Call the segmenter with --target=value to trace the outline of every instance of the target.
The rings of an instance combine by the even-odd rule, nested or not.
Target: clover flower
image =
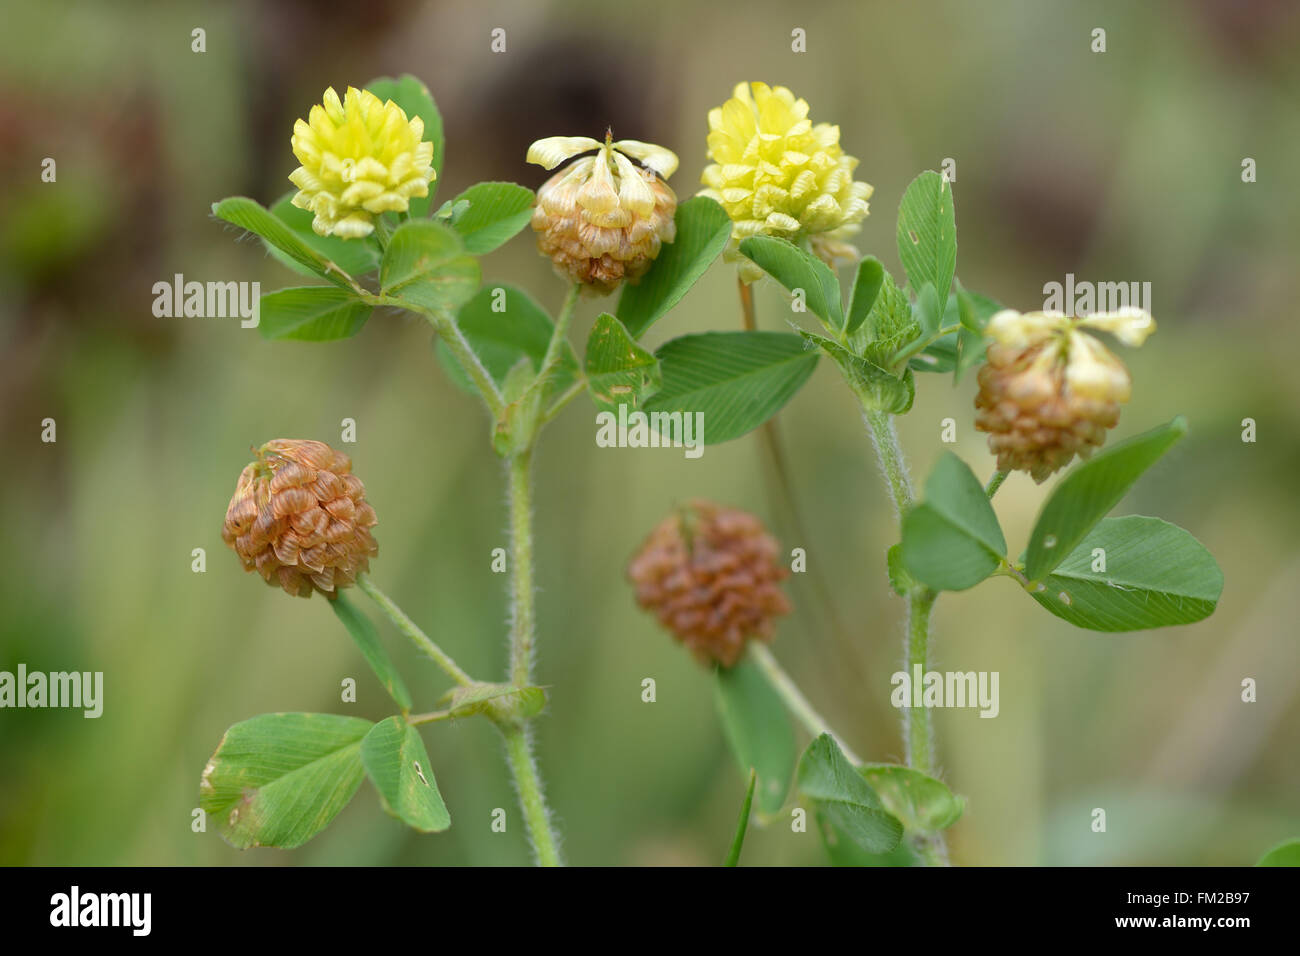
[[[852,179],[859,160],[844,153],[839,143],[840,127],[808,120],[809,104],[784,87],[755,82],[737,84],[729,101],[709,112],[708,156],[713,162],[702,172],[703,194],[719,202],[733,221],[732,241],[725,253],[727,260],[740,262],[742,279],[752,283],[763,272],[740,256],[736,248],[740,240],[753,235],[773,235],[801,244],[805,239],[814,253],[833,266],[858,259],[858,251],[844,240],[858,231],[874,187]]]
[[[308,440],[274,439],[257,450],[257,459],[242,470],[222,528],[222,539],[236,551],[246,571],[257,570],[270,585],[280,587],[293,596],[310,597],[315,589],[327,595],[355,582],[356,575],[368,569],[368,560],[378,549],[369,529],[378,522],[373,508],[366,502],[363,482],[351,473],[351,458],[321,442]]]
[[[375,216],[385,212],[407,212],[411,198],[428,196],[428,183],[436,177],[432,164],[434,145],[424,140],[424,122],[419,116],[409,117],[391,100],[384,102],[368,91],[349,87],[342,102],[332,87],[325,91],[322,105],[313,105],[308,121],[296,120],[291,145],[301,165],[288,177],[299,189],[291,203],[314,214],[312,228],[318,235],[357,239],[372,234]]]
[[[1039,484],[1078,455],[1085,458],[1104,443],[1107,431],[1118,423],[1121,405],[1129,400],[1132,382],[1125,366],[1103,343],[1084,329],[1110,332],[1126,345],[1139,346],[1155,329],[1154,319],[1142,309],[1129,308],[1076,319],[1057,313],[1001,311],[991,318],[985,333],[992,339],[978,376],[976,429],[990,433],[989,448],[996,456],[999,470],[1025,470]]]
[[[595,156],[584,156],[555,174],[537,190],[537,206],[530,224],[537,234],[539,251],[552,260],[557,272],[597,294],[608,294],[625,280],[634,281],[646,272],[664,244],[674,241],[676,196],[665,181],[678,167],[677,155],[661,147],[632,140],[613,141],[609,134],[603,143],[588,137],[549,137],[532,143],[525,159],[550,170],[566,160],[595,149]]]
[[[732,667],[740,658],[749,639],[771,640],[776,619],[792,610],[778,583],[790,573],[778,560],[779,546],[756,517],[743,511],[696,500],[658,525],[629,564],[628,571],[639,604],[654,614],[703,663]]]

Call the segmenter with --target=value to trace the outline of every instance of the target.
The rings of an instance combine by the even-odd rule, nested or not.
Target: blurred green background
[[[546,174],[522,161],[532,139],[557,134],[629,137],[665,144],[683,160],[670,185],[691,195],[705,162],[706,113],[742,79],[784,84],[811,102],[813,121],[834,121],[875,192],[858,244],[895,270],[894,219],[900,193],[917,172],[955,158],[960,276],[966,285],[1025,311],[1040,308],[1048,280],[1151,281],[1159,332],[1140,351],[1123,350],[1136,384],[1115,438],[1187,414],[1192,433],[1120,506],[1185,525],[1219,558],[1227,583],[1217,614],[1196,626],[1120,636],[1071,630],[1001,578],[939,602],[937,667],[1001,671],[1001,715],[937,712],[944,777],[970,804],[950,838],[958,864],[1246,864],[1300,829],[1300,658],[1296,638],[1300,386],[1294,373],[1300,244],[1297,6],[1282,0],[1067,5],[1024,3],[637,3],[87,3],[17,0],[0,32],[0,528],[0,669],[104,671],[106,703],[100,720],[61,710],[0,712],[0,862],[44,864],[515,864],[530,858],[495,732],[482,720],[426,727],[425,737],[454,825],[445,835],[417,836],[383,814],[368,783],[329,829],[298,851],[238,851],[189,827],[201,769],[228,725],[261,712],[306,709],[385,717],[387,699],[323,600],[292,601],[242,571],[218,532],[249,445],[282,436],[339,441],[341,419],[356,418],[359,442],[348,447],[380,518],[374,578],[471,672],[492,676],[505,668],[505,578],[489,572],[490,550],[507,543],[500,469],[475,400],[453,389],[432,356],[430,328],[413,318],[379,314],[356,339],[337,344],[268,343],[230,319],[155,319],[151,285],[170,278],[298,284],[282,267],[209,216],[211,201],[240,193],[271,203],[289,188],[291,128],[325,89],[410,71],[428,82],[444,113],[448,145],[440,197],[493,177],[538,186]],[[852,397],[826,362],[778,419],[809,538],[795,539],[768,493],[755,434],[686,460],[678,450],[597,450],[592,407],[579,400],[545,434],[537,465],[540,680],[551,690],[537,745],[569,861],[584,864],[717,864],[726,852],[744,786],[714,714],[711,678],[634,606],[622,570],[630,553],[677,500],[700,495],[752,510],[774,526],[786,547],[803,546],[833,597],[828,609],[808,574],[787,584],[797,612],[780,625],[774,651],[860,755],[897,761],[903,749],[887,692],[901,654],[900,605],[886,585],[883,554],[897,532]],[[973,425],[973,382],[925,376],[900,431],[918,477],[941,452],[940,420],[957,419],[959,453],[982,476],[994,465]],[[740,324],[732,270],[719,262],[647,341]],[[510,280],[557,309],[564,290],[525,234],[484,261],[485,281]],[[749,832],[744,863],[822,863],[818,840],[779,819]],[[996,499],[1012,548],[1024,541],[1046,490],[1017,474]],[[381,622],[418,701],[432,706],[445,681]],[[769,282],[757,290],[761,326],[784,328],[782,298]],[[601,304],[585,301],[574,329],[579,344]],[[358,678],[359,703],[340,703],[340,680]],[[492,808],[508,808],[508,832],[489,832]],[[1258,679],[1258,703],[1240,703],[1242,678]],[[1107,809],[1108,833],[1090,832],[1091,808]],[[507,53],[488,51],[492,28],[507,29]],[[42,158],[57,159],[58,183],[40,182]],[[642,678],[657,679],[658,703],[640,702]],[[1090,52],[1092,28],[1107,29],[1107,53]],[[44,417],[57,419],[57,444],[39,440]],[[1258,161],[1258,183],[1241,182],[1243,157]],[[1244,417],[1258,422],[1257,444],[1239,440]],[[807,30],[808,53],[791,53],[793,28]],[[207,549],[207,573],[190,571],[194,547]],[[205,28],[207,53],[191,53],[192,28]]]

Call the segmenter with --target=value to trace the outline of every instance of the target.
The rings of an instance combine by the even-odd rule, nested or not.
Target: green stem
[[[544,866],[562,866],[555,836],[553,832],[527,727],[520,724],[499,725],[506,745],[507,758],[514,777],[521,806],[538,864]]]
[[[542,418],[542,424],[548,423],[566,406],[578,395],[587,389],[588,385],[586,377],[580,378],[555,400],[553,404],[547,409]]]
[[[1009,475],[1010,472],[1006,470],[998,470],[991,478],[985,488],[985,492],[988,498],[992,499],[998,490]]]
[[[914,503],[914,491],[898,438],[893,416],[872,407],[863,400],[864,417],[899,518]],[[931,708],[907,707],[902,709],[903,732],[907,765],[931,776],[937,776],[937,753]],[[919,664],[923,674],[929,670],[929,634],[931,615],[937,594],[919,585],[908,594],[905,657],[909,673]],[[947,865],[947,853],[943,832],[915,833],[911,839],[912,847],[928,865]]]
[[[567,335],[582,286],[578,283],[573,283],[569,288],[556,323],[541,367],[540,376],[545,378],[560,360],[561,349],[567,340]]]
[[[909,359],[919,353],[945,336],[960,330],[962,326],[957,324],[938,329],[929,336],[916,340],[893,355],[890,360],[891,367],[897,369]]]
[[[793,716],[815,737],[825,733],[834,739],[847,759],[855,765],[863,763],[844,742],[842,737],[832,730],[827,722],[812,706],[789,675],[776,660],[767,646],[759,641],[750,641],[748,652],[763,671]]]
[[[357,576],[357,585],[380,609],[400,631],[408,637],[450,677],[462,686],[470,686],[477,683],[417,625],[382,591],[378,588],[366,573]]]
[[[515,455],[508,462],[508,484],[510,511],[511,549],[511,641],[510,678],[516,687],[527,687],[531,682],[532,662],[535,637],[535,618],[531,500],[531,469],[532,451],[528,450]]]
[[[477,388],[494,419],[499,419],[505,407],[505,401],[495,382],[465,338],[459,327],[452,317],[444,313],[426,312],[440,337],[448,347]]]

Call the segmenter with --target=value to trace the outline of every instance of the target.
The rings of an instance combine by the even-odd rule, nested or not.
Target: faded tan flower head
[[[363,482],[351,473],[351,458],[323,443],[310,440],[275,439],[258,448],[256,460],[242,470],[222,528],[222,538],[237,553],[246,571],[257,570],[270,585],[279,586],[292,596],[310,597],[314,589],[331,596],[337,589],[354,583],[357,574],[368,570],[368,559],[377,554],[378,547],[369,530],[378,522],[373,508],[365,501]]]
[[[630,563],[627,571],[639,604],[653,614],[704,663],[730,667],[737,663],[750,639],[771,640],[776,618],[789,613],[792,608],[778,583],[790,573],[779,560],[779,546],[753,514],[697,499],[658,524]]]
[[[1022,470],[1040,484],[1078,455],[1085,458],[1104,443],[1107,431],[1118,423],[1121,405],[1130,399],[1131,379],[1123,363],[1086,329],[1111,332],[1124,344],[1138,346],[1156,329],[1153,318],[1143,310],[1130,308],[1076,319],[1057,313],[1020,313],[1007,309],[992,316],[985,333],[991,338],[985,364],[978,373],[976,429],[990,433],[989,444],[1001,471]]]
[[[595,156],[583,156],[555,174],[540,187],[531,226],[537,234],[539,251],[553,261],[557,272],[596,294],[609,294],[625,280],[634,281],[644,274],[658,255],[662,244],[675,238],[676,195],[665,181],[679,165],[676,155],[661,147],[632,140],[613,141],[608,134],[604,143],[588,137],[551,137],[533,142],[525,158],[549,170],[577,155],[596,149]]]

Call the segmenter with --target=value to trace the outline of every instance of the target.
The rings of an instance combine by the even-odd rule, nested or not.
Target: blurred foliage
[[[462,3],[310,4],[17,1],[0,36],[0,446],[3,461],[0,668],[103,670],[107,702],[98,721],[74,711],[0,711],[0,862],[54,864],[499,864],[529,859],[493,728],[473,720],[426,727],[424,737],[454,824],[446,834],[417,836],[383,813],[367,788],[327,831],[296,852],[238,851],[189,827],[201,769],[227,726],[251,714],[295,709],[384,718],[386,696],[323,601],[294,602],[242,572],[217,532],[248,448],[276,436],[335,440],[343,417],[359,423],[353,458],[380,518],[375,579],[472,673],[497,674],[505,666],[504,577],[490,573],[490,550],[506,543],[504,501],[483,415],[435,363],[426,325],[382,313],[346,344],[268,343],[233,320],[154,318],[151,286],[180,272],[190,279],[293,284],[275,262],[208,216],[213,199],[243,193],[270,204],[288,188],[290,128],[325,88],[411,71],[428,82],[447,120],[446,197],[487,178],[538,186],[544,173],[523,163],[527,144],[543,134],[614,135],[666,144],[683,158],[671,185],[687,197],[705,164],[705,114],[743,78],[786,84],[832,123],[876,190],[858,245],[899,274],[893,235],[898,198],[915,173],[954,157],[963,281],[1014,308],[1038,308],[1043,282],[1077,278],[1152,281],[1159,332],[1142,352],[1126,352],[1136,385],[1116,438],[1186,414],[1192,432],[1119,509],[1157,513],[1190,529],[1218,557],[1228,582],[1217,614],[1195,626],[1127,636],[1078,632],[994,583],[941,600],[936,619],[938,667],[1001,671],[1001,714],[937,713],[945,778],[969,803],[950,836],[957,863],[1248,863],[1300,829],[1300,659],[1291,604],[1299,571],[1300,379],[1294,373],[1300,195],[1290,185],[1300,148],[1296,7],[1281,0],[1087,4],[940,3],[726,4]],[[773,649],[858,754],[893,761],[902,751],[887,682],[900,657],[900,611],[884,572],[894,524],[851,397],[826,362],[779,419],[810,540],[795,540],[765,491],[764,460],[753,436],[710,449],[696,462],[675,451],[600,451],[591,407],[579,403],[549,429],[538,457],[539,674],[551,705],[539,725],[540,757],[571,861],[604,864],[717,863],[729,847],[745,782],[725,748],[708,675],[633,605],[622,571],[628,555],[675,501],[702,495],[757,512],[808,555],[834,595],[828,610],[808,574],[789,583],[795,607]],[[927,378],[900,430],[919,476],[949,447],[986,477],[994,466],[973,426],[973,376],[956,388]],[[731,268],[719,264],[648,337],[648,347],[687,332],[741,325]],[[524,286],[554,310],[564,291],[524,235],[484,261],[485,278]],[[745,864],[821,863],[821,848],[778,817],[750,826]],[[1025,540],[1046,491],[1013,475],[996,500],[1008,540]],[[436,700],[444,682],[383,626],[419,704]],[[761,326],[784,329],[782,295],[770,281],[756,291]],[[587,302],[573,334],[581,342],[602,305]],[[1109,833],[1090,833],[1091,807],[1107,808]],[[340,680],[358,678],[359,703],[340,703]],[[957,446],[939,443],[940,420],[959,422]],[[1259,703],[1239,702],[1243,677],[1259,680]],[[508,52],[489,53],[489,30],[507,28]],[[508,808],[508,832],[489,831],[492,808]],[[1092,27],[1107,29],[1108,52],[1089,52]],[[58,443],[40,443],[42,418],[57,419]],[[655,676],[659,702],[641,703],[640,681]],[[42,158],[57,159],[58,183],[40,182]],[[806,29],[809,53],[790,52],[792,28]],[[1239,441],[1244,417],[1258,421],[1258,443]],[[1258,161],[1258,183],[1240,181],[1245,156]],[[190,571],[194,547],[207,549],[207,573]],[[206,29],[207,53],[190,52],[194,27]]]

